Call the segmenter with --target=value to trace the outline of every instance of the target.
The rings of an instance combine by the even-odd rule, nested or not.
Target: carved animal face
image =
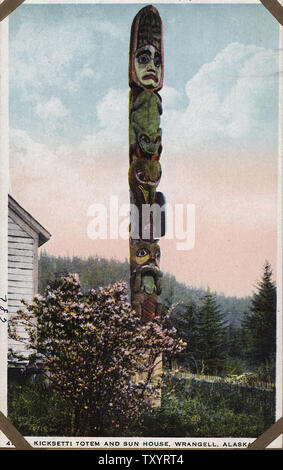
[[[141,241],[135,241],[131,240],[130,247],[130,263],[132,269],[149,267],[154,268],[159,268],[161,252],[159,247],[157,241],[151,242],[144,241],[140,240]]]
[[[129,178],[130,186],[133,191],[138,187],[140,187],[148,191],[152,187],[157,187],[160,181],[161,177],[161,167],[160,163],[156,160],[150,160],[139,158],[134,155],[132,161],[129,172]]]
[[[153,134],[148,133],[144,132],[145,133],[139,133],[137,137],[138,139],[138,143],[142,151],[150,156],[156,155],[159,151],[161,143],[161,129],[158,129],[158,132]]]
[[[146,204],[152,204],[154,201],[154,195],[161,178],[161,168],[160,163],[156,160],[149,160],[142,158],[137,157],[134,155],[130,166],[129,173],[129,184],[132,191],[134,195],[135,203],[138,204],[138,200],[141,201],[140,196],[142,194],[142,198]]]

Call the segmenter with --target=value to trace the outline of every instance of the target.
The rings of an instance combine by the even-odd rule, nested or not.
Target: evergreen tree
[[[240,357],[241,353],[241,344],[239,340],[241,330],[236,329],[233,325],[230,324],[227,329],[227,352],[230,357],[236,357],[234,356]]]
[[[257,292],[254,293],[249,310],[243,322],[243,331],[246,347],[246,353],[250,361],[254,365],[262,365],[275,362],[276,342],[276,286],[272,279],[272,271],[269,262],[265,262],[262,280],[257,283]]]
[[[208,289],[204,298],[203,303],[199,309],[198,330],[198,352],[202,364],[203,373],[216,375],[222,373],[225,366],[226,354],[226,326],[224,320],[224,316],[219,309],[214,296]]]
[[[178,358],[182,363],[185,367],[189,367],[192,372],[198,372],[199,366],[197,358],[198,345],[197,322],[197,309],[195,304],[192,302],[186,305],[178,305],[173,311],[170,318],[171,324],[177,331],[179,337],[187,344],[186,346],[180,355],[178,355]]]

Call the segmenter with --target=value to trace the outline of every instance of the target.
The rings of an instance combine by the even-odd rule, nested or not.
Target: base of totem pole
[[[145,396],[148,399],[151,406],[156,408],[161,406],[161,384],[163,367],[162,366],[162,355],[160,355],[155,361],[153,365],[153,370],[149,382],[149,384],[153,386],[155,390],[151,395],[148,391]],[[134,379],[135,383],[144,382],[147,378],[147,373],[137,373]],[[149,356],[148,361],[151,367],[151,359]]]

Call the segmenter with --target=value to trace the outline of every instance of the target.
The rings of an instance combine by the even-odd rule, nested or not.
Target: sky
[[[278,84],[279,24],[261,4],[164,4],[154,4],[158,9],[164,25],[165,67],[164,86],[160,92],[164,109],[161,119],[163,146],[161,158],[162,178],[158,189],[165,194],[168,205],[182,204],[195,207],[195,241],[188,250],[177,250],[176,239],[161,239],[160,246],[162,251],[161,268],[188,285],[207,288],[228,295],[244,296],[252,294],[265,260],[269,260],[276,275],[278,163]],[[43,248],[50,254],[88,257],[94,255],[123,260],[128,257],[128,240],[90,239],[89,232],[93,204],[103,204],[107,208],[113,195],[119,199],[119,207],[129,202],[128,179],[128,54],[131,22],[143,4],[115,4],[35,5],[23,4],[10,15],[9,29],[10,53],[10,194],[53,235]]]

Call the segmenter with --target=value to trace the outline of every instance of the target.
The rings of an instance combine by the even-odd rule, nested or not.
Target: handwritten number
[[[8,309],[3,307],[4,306],[0,305],[0,311],[4,311],[3,312],[8,314]],[[4,302],[7,302],[7,296],[5,295],[4,297],[0,297],[0,300]],[[7,319],[6,318],[2,318],[0,317],[1,322],[3,323],[7,322]]]

